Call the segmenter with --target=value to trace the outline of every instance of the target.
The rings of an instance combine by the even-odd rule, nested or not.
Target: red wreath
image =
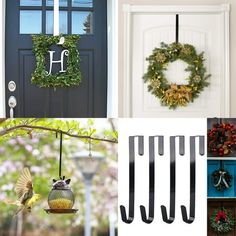
[[[208,131],[208,151],[212,153],[213,156],[226,156],[233,152],[236,148],[236,129],[234,124],[232,123],[217,123],[213,125],[213,128]]]

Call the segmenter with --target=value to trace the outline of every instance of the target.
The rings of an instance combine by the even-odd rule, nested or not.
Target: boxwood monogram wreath
[[[206,69],[204,65],[204,53],[197,54],[195,47],[189,44],[182,44],[178,42],[178,15],[176,15],[176,42],[169,44],[162,42],[160,48],[155,48],[152,54],[146,59],[149,63],[147,71],[143,76],[144,82],[148,84],[148,91],[152,93],[156,97],[160,99],[162,105],[167,106],[171,109],[175,109],[178,107],[182,107],[187,106],[189,102],[193,102],[199,95],[209,84],[206,80],[211,76],[206,74]],[[187,85],[171,83],[170,84],[165,76],[164,71],[167,70],[168,64],[177,60],[181,60],[187,63],[188,67],[184,70],[190,72],[190,76],[185,80],[189,81]]]
[[[32,35],[33,45],[33,51],[36,57],[36,68],[32,75],[31,82],[36,85],[40,87],[54,87],[52,88],[60,87],[64,87],[77,86],[80,84],[81,80],[80,61],[79,52],[77,48],[77,42],[81,36],[77,35],[58,36],[36,35]],[[51,72],[51,64],[49,72],[46,69],[46,63],[45,59],[48,52],[50,55],[50,63],[61,63],[61,69],[59,73],[53,74]],[[64,49],[61,54],[61,61],[52,61],[54,51],[50,51],[50,46],[56,44],[60,45]],[[67,68],[65,71],[63,68],[63,60],[64,56],[67,56]]]
[[[232,231],[235,224],[235,221],[230,211],[225,209],[226,208],[219,208],[214,210],[210,218],[210,225],[213,231],[217,233],[218,234],[224,234],[228,233]]]

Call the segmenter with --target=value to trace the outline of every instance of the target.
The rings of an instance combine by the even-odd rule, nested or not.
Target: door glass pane
[[[93,0],[72,0],[72,7],[93,7]]]
[[[75,11],[73,12],[72,13],[72,34],[92,34],[93,32],[93,16],[92,12],[87,11],[81,12]]]
[[[54,23],[53,16],[53,11],[46,11],[46,34],[53,34],[53,21]]]
[[[21,10],[20,13],[20,34],[38,34],[42,33],[42,12],[37,10]]]
[[[59,6],[63,7],[67,7],[67,0],[59,0]],[[54,0],[47,0],[46,3],[47,6],[53,6]]]
[[[67,24],[68,26],[67,21],[67,11],[60,11],[59,14],[59,23],[60,21],[59,28],[59,32],[63,34],[67,34],[68,33]]]
[[[42,0],[20,0],[20,6],[42,6]]]
[[[59,29],[59,33],[66,34],[68,33],[67,20],[67,11],[60,11],[59,14],[59,23],[60,21]],[[53,34],[53,11],[46,11],[46,34]]]

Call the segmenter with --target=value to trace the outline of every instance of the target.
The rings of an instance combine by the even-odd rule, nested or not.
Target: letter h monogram
[[[54,64],[60,63],[61,65],[61,70],[58,72],[65,72],[64,67],[64,56],[68,56],[69,55],[69,51],[67,50],[63,50],[61,53],[61,60],[55,61],[53,60],[53,56],[55,52],[56,51],[49,51],[50,57],[50,67],[49,72],[47,72],[48,77],[52,72],[52,68],[53,64]]]

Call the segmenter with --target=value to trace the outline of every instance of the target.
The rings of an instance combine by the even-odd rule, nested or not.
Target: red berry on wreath
[[[224,150],[225,149],[221,148],[220,147],[219,152],[223,152]]]

